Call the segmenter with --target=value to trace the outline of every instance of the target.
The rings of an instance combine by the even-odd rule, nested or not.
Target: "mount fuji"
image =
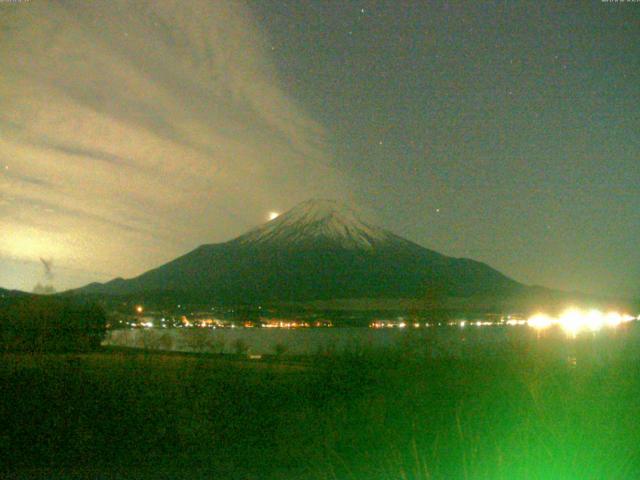
[[[176,259],[132,279],[116,279],[103,284],[95,283],[74,291],[74,293],[147,297],[160,295],[185,301],[228,304],[247,304],[289,302],[303,302],[338,299],[418,299],[436,296],[450,298],[499,297],[517,294],[528,288],[485,264],[470,259],[449,257],[423,247],[381,228],[367,224],[345,205],[329,200],[309,200],[274,219],[232,240],[223,243],[203,245]]]

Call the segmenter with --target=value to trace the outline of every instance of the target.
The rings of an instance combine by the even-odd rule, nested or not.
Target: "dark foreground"
[[[570,355],[559,361],[552,343],[507,345],[504,351],[483,359],[433,359],[408,356],[401,351],[361,352],[300,362],[258,361],[180,354],[142,354],[112,350],[86,355],[3,354],[0,370],[0,461],[2,478],[67,478],[358,479],[640,479],[640,365],[637,352],[614,338],[604,350],[590,338],[576,341]]]

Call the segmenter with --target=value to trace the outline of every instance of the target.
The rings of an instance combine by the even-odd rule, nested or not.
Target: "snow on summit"
[[[361,248],[370,249],[376,244],[390,240],[393,236],[384,230],[364,223],[350,208],[339,202],[331,200],[308,200],[276,218],[238,238],[239,243],[257,243],[287,245],[296,245],[318,241],[330,241],[346,248]]]

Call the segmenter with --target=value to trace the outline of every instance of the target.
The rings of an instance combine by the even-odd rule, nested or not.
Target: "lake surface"
[[[594,333],[584,332],[572,338],[556,327],[540,332],[526,326],[442,326],[416,329],[410,328],[373,329],[352,327],[287,329],[259,328],[211,329],[207,328],[142,328],[110,331],[104,342],[105,345],[190,352],[235,353],[245,353],[253,355],[268,355],[278,353],[288,355],[309,355],[339,353],[356,353],[385,350],[400,352],[412,355],[436,357],[467,357],[496,355],[515,346],[529,346],[531,351],[542,350],[562,358],[569,358],[573,355],[587,353],[594,358],[601,359],[620,354],[638,356],[640,351],[640,328],[637,321],[616,328],[606,329]]]

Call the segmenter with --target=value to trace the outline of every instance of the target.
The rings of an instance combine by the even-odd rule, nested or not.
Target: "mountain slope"
[[[124,295],[167,292],[188,299],[211,302],[242,303],[320,300],[338,298],[415,298],[436,293],[441,296],[467,297],[474,295],[507,295],[520,291],[523,286],[484,264],[473,260],[448,257],[397,236],[383,229],[363,223],[351,210],[336,202],[325,200],[309,200],[277,218],[229,242],[201,246],[181,257],[130,280],[117,279],[105,284],[91,284],[77,291],[81,293],[115,294]]]

